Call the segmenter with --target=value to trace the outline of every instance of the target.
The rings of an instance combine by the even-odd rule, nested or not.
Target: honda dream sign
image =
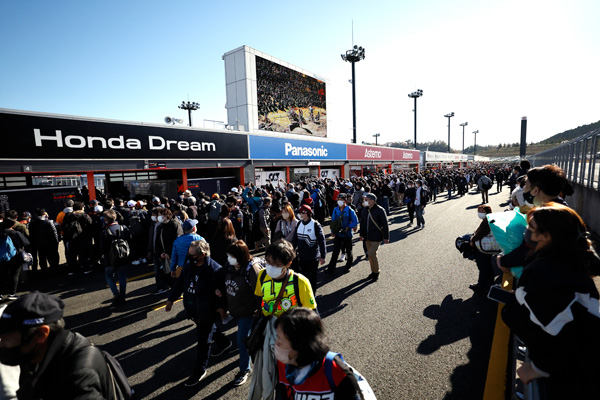
[[[27,148],[27,158],[33,160],[61,160],[146,159],[248,159],[247,135],[224,132],[204,131],[193,129],[181,129],[166,127],[136,125],[123,123],[85,120],[0,113],[0,129],[5,135],[5,142],[0,151],[0,159],[9,159],[15,157],[14,149]]]

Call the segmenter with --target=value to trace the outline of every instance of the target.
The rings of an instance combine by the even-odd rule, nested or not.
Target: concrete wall
[[[598,236],[600,235],[600,193],[598,190],[590,189],[575,183],[570,182],[574,190],[573,196],[569,196],[566,200],[570,206],[574,208],[583,219],[587,226],[589,231]]]

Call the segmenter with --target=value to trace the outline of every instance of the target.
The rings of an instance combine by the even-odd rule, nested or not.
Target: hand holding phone
[[[500,303],[505,304],[515,299],[515,293],[503,289],[498,285],[491,286],[487,297],[490,299]]]

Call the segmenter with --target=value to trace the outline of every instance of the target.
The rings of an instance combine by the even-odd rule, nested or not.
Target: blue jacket
[[[351,238],[353,233],[352,229],[358,225],[358,219],[356,214],[354,210],[350,207],[346,205],[342,213],[339,206],[334,209],[332,216],[332,221],[338,219],[342,215],[342,230],[335,235],[346,238]],[[344,229],[349,228],[347,231]]]
[[[250,191],[250,187],[248,187],[243,191],[242,196],[242,198],[249,204],[252,210],[252,214],[256,213],[260,207],[262,203],[262,199],[258,197],[252,197],[248,196],[248,192]]]
[[[171,271],[175,271],[178,266],[183,266],[185,262],[191,242],[198,240],[203,240],[203,237],[195,233],[189,233],[178,237],[174,242],[171,257],[171,262],[170,267]]]

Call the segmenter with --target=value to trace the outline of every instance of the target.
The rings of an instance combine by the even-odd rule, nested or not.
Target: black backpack
[[[113,234],[107,226],[106,231],[107,229],[107,235],[111,241],[108,257],[109,262],[110,266],[118,267],[127,264],[130,254],[130,248],[129,244],[123,236],[123,227],[119,226],[118,234]]]
[[[144,232],[144,228],[140,212],[134,211],[133,211],[130,216],[129,221],[129,226],[130,232],[132,236],[135,236]]]
[[[247,235],[249,235],[253,230],[253,217],[251,213],[246,209],[242,209],[244,210],[240,210],[243,216],[243,223],[242,232]]]
[[[63,226],[64,237],[67,241],[76,239],[81,235],[83,231],[82,227],[80,223],[77,219],[73,219],[75,220],[71,221]]]

